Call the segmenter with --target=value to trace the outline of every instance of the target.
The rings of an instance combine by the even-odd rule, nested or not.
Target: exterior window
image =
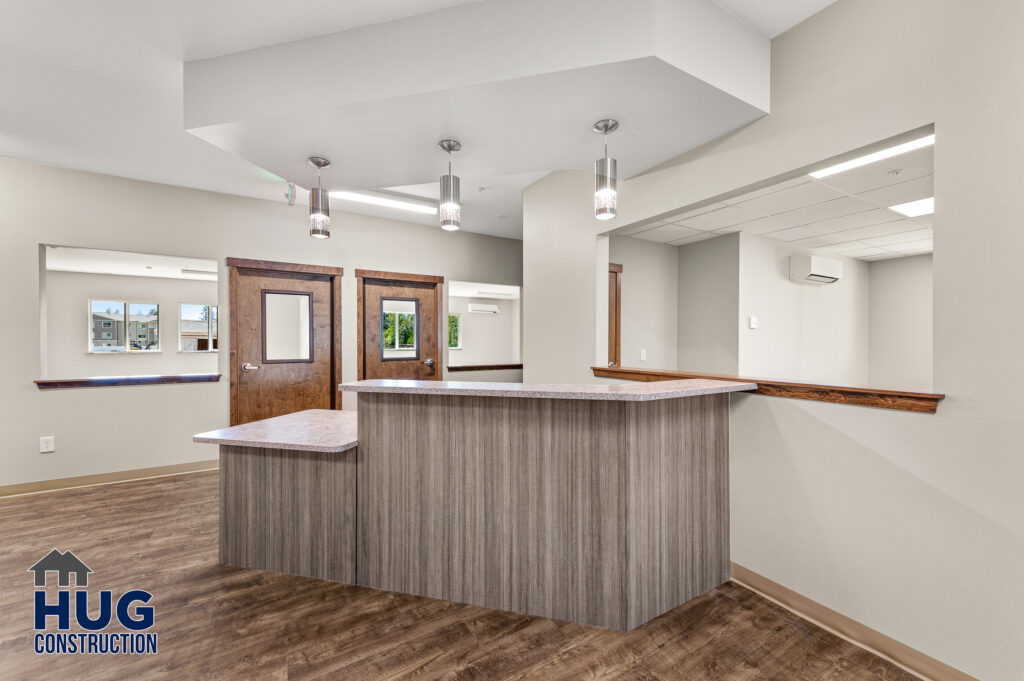
[[[218,348],[218,306],[213,305],[180,303],[179,308],[179,352],[215,352]]]
[[[89,353],[157,352],[160,350],[159,339],[159,306],[154,303],[132,303],[123,301],[93,300],[89,302],[90,319],[89,324]]]
[[[461,314],[448,314],[448,349],[462,349],[462,321]]]
[[[384,312],[383,316],[382,331],[382,345],[383,349],[397,350],[416,349],[416,313]]]

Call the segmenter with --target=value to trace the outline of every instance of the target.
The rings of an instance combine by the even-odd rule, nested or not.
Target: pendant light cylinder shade
[[[617,199],[617,160],[606,156],[595,161],[595,174],[596,186],[594,200],[595,217],[600,220],[607,220],[616,217]]]
[[[440,201],[439,212],[441,229],[448,231],[455,231],[460,229],[461,223],[460,179],[450,173],[440,177]]]
[[[310,237],[323,239],[330,238],[330,216],[329,195],[328,191],[318,186],[310,190]]]

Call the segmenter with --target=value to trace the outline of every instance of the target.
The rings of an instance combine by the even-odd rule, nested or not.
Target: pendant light
[[[607,135],[618,129],[619,123],[613,119],[601,119],[594,124],[593,130],[604,136],[604,157],[595,161],[595,174],[596,186],[594,198],[594,205],[595,217],[599,220],[608,220],[616,217],[617,199],[617,163],[615,159],[608,156],[607,145]]]
[[[439,142],[440,148],[449,154],[448,174],[440,177],[440,204],[439,208],[440,226],[444,231],[455,231],[461,228],[460,179],[452,174],[451,159],[451,153],[461,150],[461,144],[457,140],[447,139]]]
[[[317,156],[307,158],[310,164],[317,168],[317,186],[310,190],[309,204],[310,234],[311,238],[324,239],[330,238],[330,216],[329,193],[321,187],[321,170],[332,165],[328,159]]]

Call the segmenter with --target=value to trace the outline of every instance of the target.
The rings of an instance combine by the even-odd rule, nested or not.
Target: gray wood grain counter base
[[[358,400],[357,584],[627,631],[729,580],[728,525],[728,395],[723,393],[650,401],[617,401],[375,393],[365,392]]]
[[[258,448],[250,446],[220,445],[220,533],[219,558],[221,563],[350,583],[356,580],[355,547],[356,449],[335,453]]]

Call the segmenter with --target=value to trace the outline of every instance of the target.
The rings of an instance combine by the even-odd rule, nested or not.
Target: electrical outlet
[[[39,438],[39,453],[53,453],[55,450],[55,436],[44,436]]]
[[[641,349],[640,354],[640,360],[645,362],[647,358],[647,354],[646,349]]]

